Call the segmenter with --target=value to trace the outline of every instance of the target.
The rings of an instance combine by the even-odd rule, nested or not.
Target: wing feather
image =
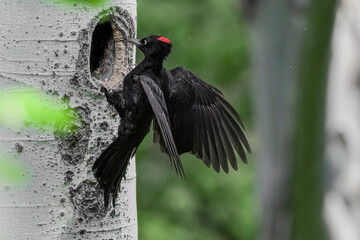
[[[213,107],[217,110],[214,110],[214,115],[215,113],[217,120],[218,118],[218,125],[220,136],[222,140],[223,144],[226,154],[227,158],[228,158],[230,163],[233,168],[233,169],[237,170],[237,166],[236,157],[233,150],[232,144],[231,144],[228,136],[224,126],[223,127],[224,123],[222,120],[221,115],[221,110],[217,108],[216,109],[216,105]]]
[[[212,124],[212,128],[215,136],[216,144],[218,151],[219,161],[221,166],[223,170],[227,173],[229,172],[227,157],[224,145],[223,140],[221,137],[221,131],[220,126],[221,124],[217,118],[216,114],[212,106],[208,106],[210,107],[208,108],[210,113],[209,115],[211,119]]]
[[[228,157],[230,163],[234,170],[237,170],[238,168],[236,160],[236,158],[230,138],[228,131],[226,131],[226,124],[223,120],[222,116],[223,112],[219,107],[215,105],[215,107],[217,107],[217,111],[215,113],[220,122],[219,127],[221,129],[220,134],[221,134],[221,138],[223,141],[227,157]]]
[[[209,144],[209,152],[210,160],[215,171],[219,172],[220,170],[220,161],[219,159],[223,157],[220,152],[220,156],[218,151],[221,151],[220,147],[220,143],[218,142],[217,135],[216,137],[217,132],[214,128],[214,120],[209,108],[207,106],[210,102],[203,88],[196,88],[200,91],[198,91],[199,97],[204,103],[204,105],[200,105],[199,108],[200,112],[202,116],[198,121],[203,122],[205,125],[205,130],[207,133]],[[206,141],[206,138],[203,139]]]
[[[244,148],[251,154],[251,149],[244,132],[245,127],[239,115],[232,105],[225,99],[222,93],[218,89],[203,81],[188,69],[180,67],[172,70],[168,73],[174,77],[170,82],[168,101],[169,117],[175,142],[179,149],[179,153],[190,152],[202,160],[209,168],[211,164],[215,171],[219,172],[221,167],[226,174],[229,170],[228,162],[234,170],[238,169],[235,153],[235,151],[246,164],[247,160]],[[189,147],[185,144],[190,141],[191,143]],[[161,135],[160,140],[156,138],[157,142],[161,142]]]
[[[139,77],[142,86],[152,108],[159,128],[162,135],[162,139],[164,140],[164,144],[167,152],[170,158],[171,165],[174,166],[176,171],[181,177],[185,177],[183,168],[180,159],[172,134],[169,121],[168,113],[163,93],[154,81],[150,78],[141,74]]]
[[[244,162],[245,163],[247,163],[247,158],[245,152],[243,148],[241,137],[241,132],[242,132],[240,128],[232,117],[228,112],[224,112],[223,119],[225,123],[224,126],[226,126],[229,132],[228,135],[233,143],[233,145],[235,149],[240,157]]]
[[[218,99],[220,103],[221,101],[221,103],[232,115],[241,126],[245,131],[245,127],[239,115],[235,109],[230,105],[230,103],[225,100],[223,96],[219,95],[217,95],[217,101]]]

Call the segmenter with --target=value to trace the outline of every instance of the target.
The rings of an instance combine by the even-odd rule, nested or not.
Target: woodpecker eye
[[[145,40],[143,40],[143,45],[147,45],[147,41]]]

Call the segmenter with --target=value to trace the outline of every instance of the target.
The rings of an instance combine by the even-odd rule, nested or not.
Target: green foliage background
[[[146,240],[180,240],[205,239],[209,240],[232,239],[255,239],[258,226],[257,221],[257,208],[258,204],[255,189],[254,162],[250,156],[249,165],[241,164],[238,172],[232,171],[229,175],[222,173],[218,174],[212,169],[208,169],[201,161],[190,155],[183,155],[182,159],[187,178],[186,182],[181,180],[171,168],[167,156],[161,153],[158,146],[152,143],[152,136],[150,133],[137,151],[137,196],[139,227],[139,239]],[[207,82],[219,88],[238,111],[247,126],[247,134],[253,147],[251,124],[250,88],[250,33],[241,15],[238,2],[234,0],[200,0],[196,1],[186,0],[178,1],[146,0],[138,0],[138,39],[153,34],[161,35],[171,39],[173,46],[172,52],[165,63],[165,68],[173,68],[177,66],[184,66],[189,68]],[[142,53],[137,51],[137,63],[143,59]]]

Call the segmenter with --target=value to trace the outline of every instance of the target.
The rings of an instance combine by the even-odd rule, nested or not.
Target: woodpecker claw
[[[99,90],[100,92],[104,93],[108,92],[104,84],[106,82],[103,82],[108,80],[106,79],[104,79],[104,81],[99,80],[95,78],[92,78],[92,80],[94,84]]]
[[[136,81],[140,79],[140,76],[138,75],[133,75],[133,80],[137,80]]]

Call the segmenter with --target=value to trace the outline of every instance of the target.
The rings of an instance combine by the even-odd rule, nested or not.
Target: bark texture
[[[126,176],[126,180],[122,185],[116,208],[109,211],[104,210],[103,197],[98,188],[91,169],[93,162],[103,149],[117,136],[118,116],[99,91],[95,78],[101,81],[107,81],[106,86],[115,88],[133,65],[134,49],[120,40],[135,36],[136,8],[136,0],[111,0],[101,7],[92,7],[81,5],[65,6],[55,1],[24,1],[0,0],[0,88],[9,92],[34,87],[68,101],[69,107],[76,109],[81,117],[81,128],[71,135],[60,135],[46,131],[25,129],[20,131],[0,127],[0,136],[1,148],[11,155],[23,161],[28,167],[28,184],[23,187],[13,187],[10,183],[0,189],[0,239],[137,239],[136,193],[135,186],[135,166],[132,160]],[[107,21],[113,31],[103,52],[96,58],[91,56],[94,31],[100,21]],[[21,152],[17,151],[19,144],[23,147]],[[95,67],[91,61],[98,61]],[[104,33],[100,31],[100,39]]]

